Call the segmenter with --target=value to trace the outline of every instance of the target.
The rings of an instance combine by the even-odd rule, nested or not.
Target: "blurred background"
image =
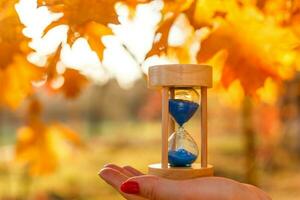
[[[215,166],[215,174],[256,185],[268,192],[274,200],[295,200],[300,198],[300,59],[300,0],[101,0],[0,0],[0,200],[6,200],[121,199],[123,198],[97,177],[98,170],[106,163],[115,163],[121,165],[131,165],[146,173],[148,164],[160,161],[161,97],[159,91],[147,90],[147,73],[149,66],[157,64],[180,63],[205,63],[213,66],[214,86],[208,93],[209,135],[209,162]],[[199,112],[185,126],[199,144]]]

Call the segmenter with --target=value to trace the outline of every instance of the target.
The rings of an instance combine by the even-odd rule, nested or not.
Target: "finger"
[[[116,170],[117,171],[118,171],[128,177],[132,177],[136,175],[135,174],[128,170],[117,165],[113,164],[108,164],[103,167],[107,168],[111,168]]]
[[[99,176],[105,181],[116,189],[118,190],[121,184],[129,178],[125,176],[125,175],[114,169],[110,168],[104,168],[99,172]]]
[[[250,190],[254,192],[258,195],[261,200],[271,200],[270,196],[265,192],[262,190],[261,189],[249,184],[242,184],[244,185]]]
[[[126,193],[138,195],[147,199],[148,199],[171,200],[184,199],[181,195],[179,191],[179,182],[174,181],[161,178],[156,176],[149,175],[145,175],[141,176],[137,176],[129,179],[121,185],[121,190]]]
[[[185,181],[185,188],[187,188],[183,191],[186,195],[193,194],[198,197],[199,196],[198,200],[204,200],[208,199],[215,200],[225,200],[229,199],[242,200],[250,200],[250,199],[254,200],[254,199],[258,200],[256,195],[253,193],[249,192],[249,188],[248,190],[245,186],[236,181],[225,178],[219,177],[201,177],[203,178],[199,178]]]
[[[123,196],[128,200],[147,200],[145,199],[137,196],[124,193],[121,190],[120,192],[120,187],[122,183],[128,179],[125,175],[114,169],[108,167],[103,169],[99,172],[99,176],[110,185],[115,189]]]
[[[130,166],[124,166],[123,168],[130,172],[131,173],[135,175],[133,176],[138,176],[145,175],[143,173],[136,169]]]

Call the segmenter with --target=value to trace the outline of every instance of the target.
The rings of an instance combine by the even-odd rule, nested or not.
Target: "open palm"
[[[219,177],[208,177],[186,180],[171,180],[149,175],[145,175],[137,170],[129,166],[122,167],[112,164],[107,164],[99,173],[100,177],[122,194],[127,200],[144,200],[148,199],[151,200],[270,200],[271,198],[262,190],[254,186],[237,182],[230,179]]]

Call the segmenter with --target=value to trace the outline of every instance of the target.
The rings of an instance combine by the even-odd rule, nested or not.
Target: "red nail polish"
[[[139,184],[135,181],[127,181],[123,183],[122,184],[120,188],[122,192],[129,194],[138,194],[139,192]]]

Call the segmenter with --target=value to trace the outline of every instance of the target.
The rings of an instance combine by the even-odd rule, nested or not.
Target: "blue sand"
[[[169,99],[169,111],[170,113],[179,125],[181,126],[191,118],[198,108],[199,106],[199,104],[190,101],[178,99]]]
[[[169,164],[174,167],[185,167],[189,166],[196,160],[197,156],[194,154],[190,152],[185,150],[186,149],[177,149],[176,151],[172,150],[171,149],[168,153],[168,156]]]

